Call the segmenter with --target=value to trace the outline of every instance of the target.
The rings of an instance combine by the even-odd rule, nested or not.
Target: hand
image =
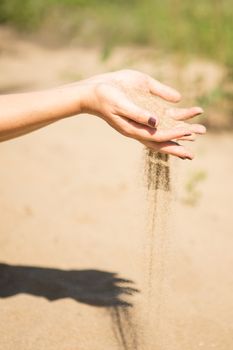
[[[204,126],[199,124],[188,124],[184,122],[184,121],[192,118],[204,112],[200,107],[193,107],[189,108],[169,108],[165,109],[164,114],[165,118],[171,119],[174,128],[180,129],[188,126],[191,127],[192,133],[186,136],[180,137],[170,141],[156,142],[145,140],[140,140],[140,142],[149,148],[157,152],[168,154],[184,159],[188,159],[192,160],[194,157],[194,155],[182,145],[176,141],[195,141],[197,134],[203,134],[207,131]]]
[[[159,127],[159,116],[153,114],[149,111],[140,107],[129,98],[125,91],[138,90],[158,96],[167,101],[172,102],[178,102],[181,98],[180,94],[175,90],[153,79],[147,75],[136,71],[128,70],[121,71],[99,75],[81,82],[83,94],[81,105],[81,112],[85,112],[99,116],[120,133],[128,137],[134,138],[142,143],[146,146],[156,151],[169,154],[183,158],[193,159],[193,155],[182,146],[173,140],[194,140],[196,134],[204,134],[205,130],[204,126],[197,124],[188,124],[182,121],[191,118],[203,112],[200,107],[194,107],[186,109],[174,108],[166,108],[165,113],[166,117],[177,121],[172,127],[164,129]]]

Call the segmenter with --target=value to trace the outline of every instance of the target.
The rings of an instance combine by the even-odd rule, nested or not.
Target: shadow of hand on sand
[[[131,295],[139,291],[132,287],[133,282],[129,280],[121,278],[115,273],[97,270],[64,270],[52,268],[46,268],[30,266],[17,266],[0,263],[0,298],[5,298],[22,293],[40,296],[52,301],[64,298],[71,298],[80,302],[95,306],[109,307],[120,306],[133,306],[129,301],[124,300],[124,297]]]
[[[121,278],[115,273],[97,270],[64,270],[52,268],[46,268],[30,266],[17,266],[0,263],[0,298],[5,298],[23,293],[43,297],[51,301],[66,298],[71,298],[79,302],[94,306],[107,308],[111,317],[114,336],[120,349],[125,350],[138,350],[136,333],[129,308],[134,305],[124,298],[130,296],[139,291],[133,287],[133,282],[129,280]]]

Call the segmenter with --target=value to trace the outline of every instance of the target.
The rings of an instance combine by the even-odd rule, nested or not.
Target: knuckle
[[[123,131],[121,131],[124,136],[128,137],[132,137],[133,135],[133,131],[131,127],[130,126],[126,126],[121,130]]]
[[[152,82],[150,81],[154,79],[152,78],[151,77],[151,76],[147,74],[144,74],[144,77],[147,83],[149,84]]]
[[[125,74],[130,73],[134,73],[135,71],[136,70],[128,69],[122,69],[121,72],[123,73],[127,73]]]
[[[149,125],[148,124],[148,122],[151,116],[151,114],[149,112],[141,110],[135,109],[132,114],[133,114],[134,118],[135,121],[141,124]]]
[[[134,113],[134,118],[133,118],[135,122],[140,123],[138,124],[142,124],[146,123],[145,118],[144,118],[140,115],[136,113],[135,115]]]
[[[108,89],[108,85],[105,83],[98,83],[95,88],[96,95],[99,97],[101,97],[105,95]]]
[[[123,113],[124,109],[124,105],[123,107],[122,102],[123,101],[117,100],[114,101],[114,106],[116,110],[120,113]]]
[[[163,138],[162,135],[156,135],[154,138],[155,141],[158,142],[163,142]]]

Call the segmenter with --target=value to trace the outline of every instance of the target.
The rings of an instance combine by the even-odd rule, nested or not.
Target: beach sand
[[[145,313],[145,276],[147,272],[144,265],[146,230],[146,190],[143,184],[143,151],[141,145],[116,133],[99,118],[85,115],[63,121],[21,138],[2,143],[0,149],[1,168],[0,179],[0,350],[52,350],[157,349],[159,343],[163,350],[190,350],[203,349],[232,350],[233,338],[233,310],[232,306],[233,276],[232,271],[233,265],[232,204],[233,188],[231,184],[233,169],[232,159],[233,147],[231,134],[210,134],[198,140],[193,147],[197,155],[193,162],[177,160],[172,163],[173,199],[169,225],[169,244],[166,265],[166,281],[169,293],[163,296],[167,302],[166,311],[161,317],[161,333],[144,341],[147,327],[147,319]],[[206,174],[201,183],[195,183],[197,173]],[[193,181],[193,188],[186,189],[185,184]],[[157,323],[157,314],[151,314],[151,320]],[[41,87],[42,77],[40,81],[33,85]],[[2,68],[6,59],[2,56]],[[54,84],[58,81],[50,76]]]

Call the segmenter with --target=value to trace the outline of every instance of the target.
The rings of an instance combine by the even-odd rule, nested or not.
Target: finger
[[[178,144],[178,143],[171,141],[160,143],[152,142],[148,141],[144,141],[140,143],[144,144],[147,147],[157,152],[163,153],[171,155],[182,158],[183,159],[188,159],[192,160],[194,157],[194,156],[190,151],[186,150],[183,146]]]
[[[153,141],[160,142],[164,142],[177,139],[184,137],[191,136],[192,132],[190,126],[186,127],[178,128],[179,127],[174,127],[170,129],[160,129],[152,128],[139,124],[138,123],[133,121],[126,118],[122,118],[121,122],[123,122],[122,128],[128,130],[129,132],[129,136],[136,138],[139,140]],[[126,125],[123,124],[125,123]]]
[[[189,128],[191,132],[197,134],[202,135],[206,133],[206,127],[200,124],[186,124],[189,125]]]
[[[193,124],[180,121],[174,125],[174,128],[184,128],[189,129],[191,133],[198,134],[200,134],[201,135],[206,133],[206,127],[204,125],[200,124]]]
[[[139,107],[135,104],[123,94],[122,93],[120,100],[120,104],[117,105],[116,110],[116,114],[140,124],[146,125],[151,127],[154,128],[158,125],[159,121],[158,115],[147,110],[143,109]]]
[[[168,129],[158,129],[149,127],[145,125],[140,124],[130,119],[121,116],[113,115],[112,123],[120,132],[126,136],[138,139],[140,141],[147,141],[164,142],[179,139],[185,137],[191,137],[192,133],[201,134],[205,133],[205,127],[201,125],[197,124],[196,125],[188,124],[184,123],[185,127],[175,127]]]
[[[192,141],[192,142],[196,140],[197,138],[196,134],[192,133],[194,134],[189,135],[191,136],[182,137],[176,140],[185,141]]]
[[[167,109],[166,114],[170,117],[177,120],[186,120],[194,117],[203,113],[204,112],[202,108],[200,107],[193,107],[189,108],[171,108]]]
[[[152,139],[155,141],[160,142],[165,142],[167,141],[179,139],[185,137],[190,137],[192,134],[191,130],[186,128],[170,128],[172,129],[167,129],[157,130],[157,133],[154,134]]]
[[[181,94],[176,90],[164,84],[163,84],[149,76],[149,84],[150,92],[155,95],[156,95],[168,101],[173,102],[179,102],[181,99]]]

